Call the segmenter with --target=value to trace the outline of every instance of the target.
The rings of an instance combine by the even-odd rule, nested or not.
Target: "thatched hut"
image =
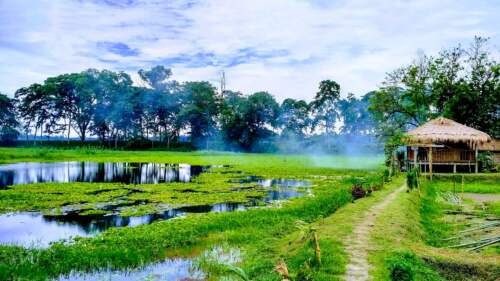
[[[444,171],[444,166],[451,167],[453,172],[457,173],[457,167],[463,171],[478,172],[478,150],[480,146],[490,142],[491,138],[488,134],[461,124],[446,118],[441,117],[430,121],[417,128],[407,132],[406,140],[407,148],[407,160],[408,168],[418,167],[423,171],[428,171],[432,174],[432,165],[438,166]]]

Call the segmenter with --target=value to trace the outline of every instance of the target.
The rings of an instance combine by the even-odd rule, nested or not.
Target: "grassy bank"
[[[450,209],[449,203],[444,202],[442,198],[444,193],[453,189],[453,183],[448,176],[435,178],[433,182],[423,181],[421,191],[400,194],[396,200],[388,206],[376,221],[371,240],[374,247],[370,254],[369,259],[374,266],[372,272],[375,280],[497,280],[500,276],[500,268],[498,261],[500,257],[497,253],[489,251],[479,252],[470,252],[465,250],[448,248],[453,242],[444,239],[454,235],[458,226],[445,219],[445,210]],[[482,191],[496,191],[498,184],[490,181],[491,176],[483,177],[472,176],[475,178],[468,178],[465,185],[465,189],[471,191],[480,186]]]
[[[239,212],[216,214],[193,215],[183,219],[155,223],[132,228],[121,228],[111,229],[94,238],[79,238],[75,244],[67,245],[63,243],[58,243],[46,250],[28,249],[5,246],[1,247],[0,265],[3,279],[15,276],[32,280],[43,279],[76,270],[83,271],[106,267],[117,268],[135,266],[164,258],[167,252],[181,247],[193,246],[202,241],[206,236],[228,231],[226,238],[229,243],[234,244],[239,242],[252,245],[256,240],[269,239],[283,235],[293,230],[289,228],[298,219],[310,222],[328,215],[352,199],[344,184],[338,186],[324,186],[324,192],[317,190],[317,195],[314,199],[300,200],[280,209],[258,209]],[[261,276],[265,273],[271,274],[272,264],[268,264],[265,268],[258,267],[255,271],[249,271],[256,276]]]
[[[0,246],[0,279],[44,280],[75,271],[92,271],[105,268],[116,269],[138,267],[198,247],[225,244],[243,249],[243,261],[239,264],[254,280],[279,280],[278,273],[271,271],[281,256],[281,238],[297,232],[296,223],[301,220],[307,225],[321,221],[352,200],[350,189],[353,181],[380,182],[379,168],[381,163],[379,158],[362,157],[358,158],[315,156],[252,154],[208,152],[181,153],[177,152],[124,152],[87,149],[73,150],[31,149],[9,149],[1,148],[0,161],[4,163],[31,161],[78,161],[184,163],[203,165],[223,164],[231,167],[215,168],[212,172],[201,175],[190,183],[169,183],[153,185],[136,185],[132,188],[141,191],[130,193],[130,186],[119,184],[83,183],[52,183],[19,185],[0,191],[0,207],[3,212],[18,210],[54,211],[61,207],[84,201],[92,211],[92,204],[112,201],[118,197],[132,201],[144,199],[152,200],[157,203],[189,205],[244,201],[262,195],[262,191],[250,189],[234,194],[229,191],[235,186],[227,180],[250,175],[266,178],[301,179],[311,182],[312,197],[296,198],[278,207],[252,209],[240,212],[199,214],[135,227],[112,228],[93,238],[79,238],[73,243],[58,242],[46,249],[29,249],[13,246]],[[332,240],[333,236],[329,237],[325,235],[320,242],[325,253],[324,258],[326,266],[316,274],[328,274],[329,270],[342,271],[341,267],[336,267],[341,251],[340,240]],[[303,265],[302,261],[309,256],[308,247],[287,257],[291,270],[295,271]],[[135,215],[157,211],[148,208],[123,213]]]
[[[348,245],[349,236],[352,235],[353,229],[363,218],[368,210],[374,205],[382,201],[387,195],[391,193],[403,183],[403,177],[393,178],[391,182],[386,184],[382,190],[373,193],[369,196],[345,205],[338,210],[333,214],[318,221],[308,226],[315,229],[318,235],[321,249],[322,263],[320,267],[315,271],[307,272],[312,280],[343,280],[343,276],[346,270],[347,256],[345,249]],[[291,272],[296,273],[301,273],[301,269],[305,268],[308,262],[314,255],[314,249],[310,243],[304,243],[303,240],[304,231],[296,231],[280,241],[279,246],[276,250],[276,255],[280,257],[290,265]]]
[[[374,170],[382,168],[383,156],[347,156],[315,155],[260,154],[250,153],[238,153],[207,151],[185,152],[151,151],[120,151],[88,148],[76,149],[26,148],[0,148],[0,163],[29,162],[81,161],[114,162],[144,162],[167,163],[188,163],[194,165],[207,165],[222,164],[254,169],[262,167],[261,171],[267,170],[269,174],[286,169],[304,169],[305,171],[322,169],[320,173],[334,174],[341,170]]]

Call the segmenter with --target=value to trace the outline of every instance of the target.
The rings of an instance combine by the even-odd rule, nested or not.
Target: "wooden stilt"
[[[414,153],[414,168],[418,167],[417,166],[417,161],[418,151],[418,147],[413,147]]]
[[[431,182],[432,180],[432,143],[431,146],[430,146],[428,151],[429,169],[429,174]]]
[[[476,144],[475,153],[475,172],[477,175],[478,171],[478,148]]]

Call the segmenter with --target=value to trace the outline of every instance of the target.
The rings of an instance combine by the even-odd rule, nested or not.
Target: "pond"
[[[158,263],[154,263],[138,269],[121,270],[104,270],[85,274],[76,272],[70,274],[54,280],[65,281],[122,281],[126,280],[133,281],[142,281],[146,280],[151,281],[169,280],[173,281],[178,280],[205,280],[205,275],[201,270],[197,269],[193,260],[185,258],[173,258]]]
[[[26,247],[48,247],[53,242],[78,236],[87,237],[95,235],[113,227],[131,227],[184,216],[190,213],[199,213],[220,212],[241,211],[246,209],[270,204],[274,201],[283,200],[300,197],[312,193],[308,187],[310,183],[306,181],[279,179],[281,180],[254,178],[255,189],[266,190],[266,196],[257,198],[249,198],[247,203],[235,203],[229,202],[210,205],[183,206],[156,213],[139,216],[122,216],[114,212],[110,214],[92,214],[82,215],[81,210],[73,209],[64,210],[63,214],[49,215],[38,212],[25,212],[9,213],[0,215],[0,244],[14,244]],[[187,181],[193,176],[204,171],[209,167],[181,165],[177,167],[171,165],[145,164],[143,165],[132,165],[138,170],[142,170],[142,176],[134,178],[143,182],[152,182],[146,178],[151,175],[156,177],[154,181],[158,181],[157,173],[150,173],[151,170],[171,169],[177,171],[177,175],[161,179],[183,179]],[[53,163],[45,174],[40,163],[37,167],[39,177],[21,176],[16,178],[26,184],[26,179],[36,180],[40,181],[54,179],[56,172],[60,163]],[[62,166],[68,168],[74,163],[81,165],[80,162],[66,162]],[[17,169],[17,175],[23,175],[27,170]],[[116,205],[103,206],[115,212]],[[122,167],[128,165],[123,164],[107,167]],[[96,179],[112,179],[112,177],[98,177]],[[118,168],[124,174],[128,169]],[[95,163],[107,165],[119,163]],[[231,192],[239,192],[238,187]],[[120,173],[110,173],[115,176]],[[71,180],[71,176],[64,179]],[[183,173],[183,167],[187,167]],[[85,175],[85,171],[79,175]],[[25,163],[19,167],[24,165],[31,166]],[[297,187],[307,187],[301,189]],[[96,173],[87,173],[87,175]]]
[[[154,184],[168,182],[189,182],[194,177],[208,170],[212,166],[200,166],[185,164],[136,163],[124,162],[59,162],[47,163],[26,162],[22,163],[9,164],[0,166],[0,188],[4,188],[10,185],[21,184],[27,184],[47,182],[58,182],[62,183],[71,182],[119,183],[132,184]]]
[[[147,280],[154,281],[167,280],[172,281],[201,280],[205,280],[206,277],[203,271],[198,266],[197,258],[185,258],[177,257],[175,258],[168,258],[163,261],[157,263],[153,263],[137,269],[113,270],[109,269],[86,273],[73,272],[66,276],[62,276],[57,279],[59,281],[100,281],[104,280],[109,281],[140,281]],[[237,248],[231,248],[227,249],[223,247],[217,246],[205,251],[198,257],[213,263],[231,265],[241,261],[241,251]]]

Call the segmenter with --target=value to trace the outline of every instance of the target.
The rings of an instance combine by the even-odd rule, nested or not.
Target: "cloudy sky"
[[[42,81],[49,76],[91,68],[121,70],[133,74],[139,69],[160,64],[172,68],[175,80],[207,80],[217,84],[222,70],[226,72],[228,89],[239,90],[245,93],[267,90],[281,100],[287,97],[311,99],[316,91],[319,81],[323,79],[334,79],[340,83],[344,95],[350,92],[360,95],[378,86],[384,77],[385,73],[412,60],[419,52],[434,53],[440,49],[461,43],[468,44],[475,35],[490,37],[494,49],[500,45],[500,5],[498,0],[418,0],[345,0],[253,0],[249,1],[219,0],[208,1],[142,0],[0,0],[0,92],[12,95],[17,88]]]

